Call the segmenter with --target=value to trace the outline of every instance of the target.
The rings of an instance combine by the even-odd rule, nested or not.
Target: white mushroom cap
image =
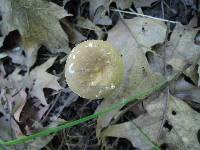
[[[79,44],[75,47],[73,49],[69,55],[65,67],[65,74],[66,80],[70,89],[80,96],[87,99],[92,99],[103,98],[113,93],[117,87],[121,84],[124,78],[124,66],[123,61],[117,49],[112,46],[109,42],[100,40],[89,40]]]

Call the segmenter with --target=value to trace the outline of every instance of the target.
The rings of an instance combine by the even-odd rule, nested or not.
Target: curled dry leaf
[[[2,31],[3,35],[7,35],[10,31],[17,30],[19,31],[22,37],[22,45],[25,49],[26,54],[28,57],[27,62],[32,56],[36,55],[38,47],[42,45],[46,46],[51,52],[57,52],[62,51],[67,53],[69,51],[68,42],[68,38],[60,26],[59,19],[67,15],[64,8],[60,7],[53,3],[43,0],[26,0],[28,1],[20,0],[0,0],[0,9],[2,13],[3,23],[2,27]],[[31,64],[33,64],[35,60],[32,60]]]
[[[108,97],[98,106],[97,111],[101,111],[102,109],[107,108],[113,104],[114,103],[120,100],[129,96],[134,95],[142,90],[148,89],[160,82],[163,78],[161,75],[153,73],[149,67],[147,60],[143,51],[139,46],[138,42],[136,41],[134,37],[137,36],[135,33],[131,33],[127,26],[122,23],[122,21],[119,21],[114,28],[109,31],[108,37],[108,41],[110,41],[114,46],[118,48],[122,55],[125,65],[125,78],[124,83],[123,83],[121,88],[114,94],[110,97]],[[97,122],[97,136],[100,136],[101,129],[107,127],[111,120],[118,112],[118,110],[114,110],[106,115],[107,116],[100,117]],[[128,24],[134,24],[137,20],[141,20],[139,19],[132,19],[130,20],[124,20],[125,23],[128,22]],[[154,39],[154,35],[156,39],[157,39],[156,35],[160,33],[155,33],[157,34],[152,34],[152,36],[148,38]],[[161,39],[164,39],[166,35],[165,35],[162,31],[160,36],[162,35]],[[150,19],[140,19],[145,21],[148,23]],[[160,24],[154,24],[154,26],[160,27]],[[141,39],[142,41],[142,35],[145,36],[145,34],[141,34],[140,40]],[[160,40],[155,40],[155,41],[160,42],[162,42]],[[142,28],[140,27],[141,32],[142,32]],[[156,44],[156,42],[153,43]],[[161,27],[164,28],[166,27]]]
[[[167,143],[168,148],[171,149],[184,150],[188,149],[197,150],[199,149],[199,145],[197,137],[197,133],[199,129],[200,117],[199,113],[195,111],[182,101],[172,96],[169,97],[169,103],[166,120],[161,135],[161,137],[157,138],[159,134],[159,130],[161,122],[163,106],[162,98],[163,100],[163,94],[159,98],[149,103],[146,107],[147,113],[141,115],[137,118],[131,121],[111,126],[104,130],[102,134],[104,138],[108,136],[116,137],[120,137],[128,139],[135,147],[139,147],[141,149],[148,150],[154,147],[152,144],[139,130],[140,128],[144,133],[148,135],[151,140],[159,144]]]

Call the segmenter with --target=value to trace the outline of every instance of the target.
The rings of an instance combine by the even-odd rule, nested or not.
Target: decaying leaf
[[[104,130],[102,136],[107,137],[105,136],[121,137],[126,138],[131,141],[132,145],[141,149],[147,150],[153,148],[152,143],[138,130],[140,129],[146,134],[148,135],[151,140],[159,144],[166,143],[169,149],[174,149],[181,150],[188,149],[199,150],[199,145],[198,140],[196,135],[199,129],[200,119],[200,115],[186,104],[182,101],[172,96],[169,97],[169,103],[166,121],[160,137],[158,138],[162,115],[163,105],[162,98],[162,94],[161,97],[149,103],[146,106],[147,113],[140,116],[134,120],[119,124],[111,126]]]
[[[20,120],[20,116],[23,108],[26,102],[27,95],[25,91],[23,90],[20,91],[15,95],[11,98],[9,100],[13,105],[11,111],[12,109],[12,114],[14,114],[14,118],[17,119],[15,120],[19,122]]]
[[[166,25],[162,22],[161,21],[157,21],[150,19],[140,17],[136,17],[136,18],[124,20],[124,21],[129,28],[132,34],[135,38],[140,47],[144,47],[149,49],[156,44],[163,43],[165,39],[167,29]]]
[[[134,0],[88,0],[90,4],[90,10],[89,8],[90,12],[90,17],[91,15],[92,19],[97,9],[101,6],[103,6],[106,11],[110,10],[109,9],[109,5],[113,2],[115,2],[118,8],[125,9],[130,8]]]
[[[90,7],[89,12],[90,10],[90,17],[92,18],[94,15],[98,7],[103,6],[104,6],[105,9],[108,10],[109,4],[111,0],[88,0]]]
[[[81,34],[81,33],[77,31],[73,25],[74,24],[67,23],[67,21],[63,19],[62,18],[61,22],[63,26],[63,28],[68,35],[69,37],[69,42],[73,44],[77,44],[81,42],[82,41],[86,40],[86,37]]]
[[[4,58],[8,56],[6,53],[0,53],[0,59]]]
[[[27,59],[23,54],[22,55],[23,51],[21,48],[17,47],[18,48],[15,48],[9,51],[7,51],[0,53],[0,59],[3,58],[7,57],[7,56],[11,58],[13,63],[17,64],[30,66],[31,65],[27,65],[30,64],[30,63],[32,64],[31,62],[35,62],[36,57],[28,57],[29,59],[28,61]],[[25,63],[29,63],[27,64]]]
[[[191,101],[197,103],[199,103],[200,105],[200,88],[199,88],[184,80],[184,78],[181,78],[183,79],[179,79],[175,84],[172,84],[170,89],[174,96],[186,101],[186,102],[190,102]]]
[[[22,45],[25,49],[26,55],[30,56],[34,55],[35,51],[39,48],[37,47],[42,45],[46,46],[51,52],[57,52],[62,51],[67,53],[69,51],[68,42],[68,38],[60,26],[59,19],[67,15],[64,9],[52,3],[45,0],[26,0],[28,1],[20,0],[0,0],[0,9],[2,13],[3,23],[2,31],[3,35],[7,35],[10,31],[17,30],[19,31],[22,37]]]
[[[93,31],[97,34],[98,38],[98,39],[102,39],[104,35],[103,31],[101,29],[88,19],[82,17],[78,18],[78,20],[76,26],[80,28],[92,30]]]
[[[95,24],[102,25],[112,25],[112,21],[109,17],[109,16],[106,15],[106,11],[105,11],[104,7],[100,6],[96,11],[93,21]]]
[[[171,36],[171,38],[168,44],[168,46],[166,50],[167,53],[168,51],[168,57],[167,55],[168,60],[168,64],[170,64],[173,68],[175,70],[180,70],[186,65],[191,65],[195,63],[199,59],[200,53],[200,46],[194,43],[194,38],[197,32],[197,30],[187,29],[186,30],[183,26],[177,25],[174,30]]]
[[[13,139],[11,138],[16,138],[23,135],[18,125],[15,121],[10,115],[7,111],[6,113],[1,102],[0,103],[0,131],[1,131],[0,134],[0,139],[4,141],[7,141]],[[24,149],[24,148],[23,144],[19,144],[21,145],[16,145],[15,149]],[[10,150],[14,148],[10,147],[8,147],[1,145],[0,148],[2,148],[6,150]]]
[[[26,145],[26,149],[29,150],[38,150],[44,147],[45,146],[53,139],[54,135],[54,134],[50,135],[49,135],[45,137],[38,138],[35,140],[31,142],[30,141],[28,145]],[[46,128],[50,128],[55,127],[64,122],[64,120],[59,118],[53,117],[49,119],[51,120],[49,121],[51,121],[49,125],[45,127]],[[41,124],[37,122],[36,121],[34,126],[36,126],[37,130],[39,130],[44,129],[44,128]]]
[[[8,76],[8,80],[12,83],[14,89],[19,89],[17,90],[28,88],[30,89],[31,95],[32,97],[36,97],[40,100],[42,104],[47,105],[47,103],[44,95],[43,88],[50,88],[56,90],[62,89],[61,88],[61,87],[57,81],[58,79],[59,78],[45,71],[50,67],[51,67],[54,62],[56,58],[57,57],[52,57],[54,58],[51,58],[44,63],[42,65],[38,66],[32,70],[31,70],[30,74],[27,73],[23,76],[19,74],[20,70],[18,69],[15,70],[12,74]]]
[[[46,70],[50,67],[51,67],[54,62],[56,58],[56,57],[53,58],[51,58],[43,64],[37,67],[30,72],[30,76],[31,78],[34,82],[33,89],[31,91],[32,96],[34,96],[40,99],[42,104],[47,105],[47,103],[43,92],[43,88],[50,88],[56,90],[62,89],[61,88],[61,87],[57,81],[58,79],[59,78],[51,74],[46,72]]]
[[[131,33],[127,26],[122,23],[122,21],[119,21],[115,27],[109,31],[108,37],[108,41],[110,41],[113,45],[119,49],[122,55],[125,65],[125,78],[121,88],[115,94],[110,97],[106,98],[98,107],[97,111],[99,111],[110,106],[114,103],[120,100],[129,96],[133,95],[142,90],[148,89],[160,82],[163,77],[161,75],[153,73],[149,67],[147,60],[143,51],[139,46],[139,44],[135,39],[133,36],[138,36],[134,34],[136,33]],[[102,128],[106,127],[107,126],[118,111],[119,110],[115,110],[102,117],[100,117],[97,122],[97,134],[99,134]],[[138,19],[132,19],[130,20],[124,20],[124,22],[129,22],[130,25],[131,21],[135,22]],[[157,34],[153,34],[150,39],[154,39],[153,35],[157,36]],[[146,19],[146,22],[149,22],[149,19]],[[160,34],[165,37],[166,35],[164,34]],[[157,40],[158,43],[162,41],[158,40]],[[158,27],[159,29],[160,25],[159,23]],[[165,39],[162,36],[161,39]],[[143,36],[146,34],[142,34]],[[156,24],[153,25],[156,26]],[[128,27],[131,28],[131,26]],[[157,39],[157,37],[154,38]],[[156,44],[156,42],[153,43]]]
[[[147,7],[151,7],[151,4],[159,0],[134,0],[134,5],[136,8]]]
[[[120,0],[115,0],[116,4],[118,8],[125,9],[130,8],[132,4],[135,0],[122,0],[124,1]]]

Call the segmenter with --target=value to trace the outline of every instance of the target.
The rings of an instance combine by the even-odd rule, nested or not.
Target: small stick
[[[111,11],[119,12],[129,14],[131,14],[143,17],[150,18],[156,20],[167,22],[169,22],[175,24],[179,23],[179,22],[168,20],[154,17],[142,14],[141,14],[134,12],[126,11],[115,9],[111,9]]]

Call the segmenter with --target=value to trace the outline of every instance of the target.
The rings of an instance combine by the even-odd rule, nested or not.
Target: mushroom
[[[69,88],[81,97],[88,99],[100,99],[110,95],[119,87],[122,82],[124,78],[124,64],[121,56],[118,50],[112,46],[109,42],[100,40],[88,40],[79,44],[73,48],[67,59],[65,67],[65,75]]]

